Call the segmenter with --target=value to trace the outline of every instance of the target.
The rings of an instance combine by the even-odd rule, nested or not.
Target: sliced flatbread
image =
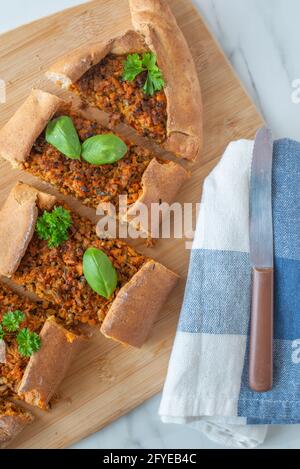
[[[109,129],[71,109],[69,105],[58,97],[40,90],[33,90],[31,94],[8,122],[0,131],[0,156],[9,161],[14,167],[18,167],[51,184],[64,194],[74,196],[84,204],[93,208],[104,207],[110,202],[114,207],[117,216],[119,216],[119,196],[127,196],[127,210],[123,210],[120,217],[123,221],[129,221],[138,210],[141,204],[145,205],[151,215],[151,204],[172,203],[182,185],[189,177],[188,172],[180,165],[171,161],[165,161],[155,157],[151,152],[126,140],[128,151],[124,157],[112,164],[94,165],[82,159],[70,159],[45,140],[45,130],[50,120],[62,116],[67,116],[71,118],[81,141],[94,136],[112,133]],[[159,221],[151,226],[150,216],[139,229],[147,234],[157,232]]]
[[[47,77],[60,86],[78,94],[84,101],[112,115],[114,121],[119,119],[134,128],[139,134],[152,139],[169,151],[190,161],[196,161],[201,151],[203,138],[202,123],[202,103],[201,90],[195,65],[190,50],[173,14],[164,0],[129,0],[130,11],[134,30],[126,32],[122,37],[115,38],[105,43],[88,44],[62,57],[47,71]],[[141,54],[151,52],[155,55],[165,83],[164,88],[148,96],[143,90],[146,78],[145,72],[140,73],[132,82],[123,79],[124,62],[129,54]]]

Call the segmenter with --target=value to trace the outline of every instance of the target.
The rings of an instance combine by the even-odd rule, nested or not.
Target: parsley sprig
[[[2,324],[6,331],[10,332],[14,332],[18,330],[20,326],[20,324],[24,321],[25,317],[25,315],[19,310],[17,310],[13,312],[11,311],[3,315]]]
[[[29,330],[28,328],[24,328],[19,331],[21,323],[25,320],[25,315],[19,310],[14,311],[10,311],[4,314],[2,319],[2,323],[0,323],[0,340],[3,340],[7,334],[10,334],[18,331],[16,338],[18,346],[18,350],[21,356],[30,357],[33,353],[39,351],[41,344],[41,340],[38,334]]]
[[[152,96],[155,91],[159,91],[163,88],[165,84],[163,76],[161,71],[157,65],[157,58],[155,54],[150,52],[140,55],[136,53],[128,55],[126,61],[124,61],[123,79],[126,81],[133,81],[141,72],[147,71],[147,77],[143,89],[144,93]]]
[[[41,340],[39,336],[35,332],[31,332],[28,328],[24,328],[18,333],[17,337],[18,349],[20,354],[25,357],[28,357],[39,350],[41,345]]]
[[[52,212],[44,211],[43,215],[38,218],[36,226],[36,230],[39,238],[48,241],[49,248],[53,248],[57,247],[61,244],[68,239],[68,230],[72,223],[70,212],[62,207],[58,206],[53,209]]]

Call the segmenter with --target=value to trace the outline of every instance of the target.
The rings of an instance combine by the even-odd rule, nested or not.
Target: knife
[[[250,339],[249,374],[249,384],[252,390],[259,392],[265,392],[272,389],[273,375],[273,319],[274,263],[272,206],[272,169],[273,143],[271,131],[266,128],[262,128],[257,133],[254,144],[251,175],[250,192],[250,261],[252,265],[252,293]]]

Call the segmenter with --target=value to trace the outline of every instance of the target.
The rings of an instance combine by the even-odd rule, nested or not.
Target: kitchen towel
[[[300,143],[285,138],[274,143],[273,166],[273,210],[275,261],[274,387],[269,393],[253,393],[248,385],[248,357],[251,290],[251,268],[249,258],[249,190],[253,145],[253,141],[245,140],[233,142],[228,146],[220,162],[205,180],[183,303],[159,412],[163,421],[171,423],[184,423],[203,431],[209,438],[219,443],[233,447],[249,448],[257,446],[263,442],[266,434],[266,424],[287,424],[300,423]]]

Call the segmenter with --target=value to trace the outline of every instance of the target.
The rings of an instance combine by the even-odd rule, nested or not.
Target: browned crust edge
[[[57,110],[64,104],[64,101],[52,94],[39,90],[32,90],[32,92],[12,117],[0,131],[0,156],[9,161],[13,167],[22,167],[22,163],[25,161],[29,154],[35,141],[44,129]]]
[[[201,152],[203,144],[203,111],[201,90],[197,72],[194,61],[185,38],[179,27],[173,14],[164,0],[129,0],[133,26],[136,32],[130,31],[120,38],[113,39],[105,43],[87,45],[68,54],[51,67],[46,74],[49,79],[66,88],[77,81],[82,75],[94,65],[100,62],[109,52],[119,53],[141,52],[143,41],[157,56],[158,64],[162,71],[166,82],[164,90],[167,98],[167,138],[163,145],[165,149],[187,160],[196,161]],[[118,46],[122,42],[122,47]]]
[[[22,409],[14,405],[16,407],[20,410],[20,415],[6,415],[0,412],[0,449],[3,449],[10,445],[13,440],[18,436],[18,434],[22,432],[25,427],[34,421],[34,417],[28,412],[23,411]]]
[[[101,331],[106,337],[134,347],[140,348],[147,339],[160,310],[178,281],[178,276],[167,268],[155,261],[149,260],[119,292],[110,309],[101,327]]]
[[[18,389],[18,395],[24,399],[28,404],[46,409],[50,400],[58,388],[65,376],[71,363],[83,345],[85,341],[84,337],[76,335],[57,323],[54,317],[50,317],[45,323],[40,333],[41,341],[41,347],[39,351],[32,355],[26,369]]]
[[[189,178],[189,174],[182,166],[171,161],[167,163],[160,163],[155,157],[150,163],[143,174],[141,182],[142,188],[142,193],[136,202],[129,207],[124,218],[134,226],[134,219],[139,211],[142,211],[143,206],[147,208],[148,218],[145,214],[145,224],[141,223],[136,228],[140,229],[149,235],[155,238],[159,237],[159,228],[161,220],[161,214],[159,217],[151,218],[151,210],[152,204],[157,204],[161,205],[162,203],[171,204],[185,181]]]
[[[145,341],[160,309],[178,280],[178,276],[156,261],[149,260],[118,293],[101,327],[101,332],[106,336],[118,341],[137,347],[141,347]],[[54,205],[56,198],[25,184],[18,182],[11,192],[3,208],[0,212],[0,274],[10,276],[16,271],[30,241],[34,230],[37,214],[37,207],[50,209]],[[49,347],[48,353],[37,353],[32,357],[24,375],[19,391],[23,394],[28,392],[26,400],[37,404],[48,399],[49,394],[55,386],[52,384],[50,390],[49,382],[54,379],[53,370],[49,371],[49,375],[45,375],[43,385],[45,389],[34,384],[37,380],[37,367],[41,368],[44,361],[48,355],[55,354],[59,348],[58,343],[52,351],[53,336],[49,342],[45,341],[45,346]],[[53,323],[47,323],[46,332],[51,336],[49,330],[53,329]],[[16,224],[16,220],[22,220],[21,224]],[[57,370],[56,373],[60,376],[64,375]]]
[[[188,160],[195,161],[201,152],[203,136],[203,117],[201,89],[194,61],[184,35],[180,29],[172,12],[164,0],[129,0],[133,26],[135,30],[143,36],[147,45],[157,56],[158,64],[162,71],[166,82],[164,90],[166,95],[168,120],[167,125],[167,139],[164,145],[166,149]]]
[[[0,274],[9,277],[16,271],[25,253],[34,233],[38,212],[38,208],[50,210],[55,205],[56,198],[19,181],[13,188],[0,211]]]
[[[62,88],[67,89],[78,80],[92,67],[100,62],[108,53],[123,54],[133,52],[144,52],[146,49],[144,42],[139,34],[134,31],[127,31],[124,35],[102,43],[90,43],[72,51],[59,59],[56,63],[52,65],[46,73],[46,77],[53,82],[59,84]]]

